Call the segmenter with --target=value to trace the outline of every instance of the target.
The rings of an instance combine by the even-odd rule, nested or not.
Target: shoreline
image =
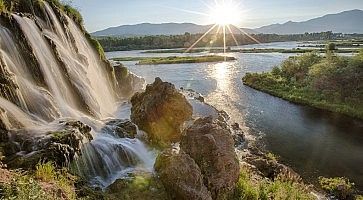
[[[353,119],[362,120],[363,122],[363,114],[358,112],[353,108],[349,106],[343,105],[331,104],[326,102],[310,101],[308,97],[302,97],[298,98],[290,95],[284,94],[284,92],[278,92],[278,91],[262,87],[252,83],[249,83],[244,80],[243,80],[243,84],[251,88],[256,90],[273,96],[288,101],[288,102],[300,105],[307,106],[324,111],[345,115],[345,116],[355,118]],[[242,78],[244,79],[245,77]]]

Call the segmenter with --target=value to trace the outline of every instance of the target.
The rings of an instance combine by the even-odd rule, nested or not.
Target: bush
[[[340,199],[347,199],[353,197],[354,193],[354,189],[353,188],[354,184],[349,181],[348,179],[341,177],[331,178],[319,177],[319,181],[321,188],[330,194]]]
[[[328,43],[326,47],[327,51],[332,51],[336,50],[336,44],[334,43]]]
[[[47,162],[49,163],[41,164],[42,163],[37,164],[35,174],[35,178],[46,182],[54,181],[56,179],[57,175],[57,174],[53,165],[51,162]]]

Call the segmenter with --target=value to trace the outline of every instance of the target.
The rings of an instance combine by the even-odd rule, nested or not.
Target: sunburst
[[[214,25],[208,30],[188,48],[185,52],[189,52],[191,50],[205,37],[209,34],[216,28],[218,28],[215,33],[218,38],[221,30],[223,31],[223,52],[226,53],[227,46],[226,41],[226,34],[230,33],[237,47],[239,45],[237,40],[232,29],[237,30],[242,34],[246,35],[255,42],[258,43],[260,42],[242,29],[238,28],[238,23],[242,22],[243,18],[243,14],[245,10],[241,8],[241,4],[233,0],[214,0],[214,3],[210,4],[203,2],[209,10],[207,13],[199,12],[188,10],[180,10],[186,12],[205,16],[209,17],[209,19],[213,21]]]

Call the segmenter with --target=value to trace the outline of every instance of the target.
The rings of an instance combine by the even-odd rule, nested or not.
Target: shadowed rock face
[[[160,146],[164,146],[171,143],[180,141],[181,135],[181,131],[180,129],[183,123],[192,117],[192,107],[188,102],[184,96],[175,89],[175,86],[170,83],[164,82],[159,78],[156,78],[154,83],[147,86],[145,92],[141,93],[137,93],[132,97],[131,102],[132,103],[131,116],[132,121],[139,126],[139,128],[147,132],[151,142]]]
[[[12,168],[22,168],[26,169],[35,167],[37,163],[41,162],[52,161],[58,166],[66,166],[80,155],[84,143],[93,140],[91,133],[90,135],[91,128],[79,121],[70,121],[66,122],[64,121],[60,123],[61,128],[57,131],[48,132],[46,137],[37,138],[21,134],[13,136],[12,141],[8,143],[23,154],[17,154],[9,157],[7,161],[8,166]]]
[[[180,146],[199,166],[203,175],[205,184],[208,188],[212,195],[213,199],[224,199],[232,192],[239,177],[239,162],[234,149],[234,141],[232,136],[230,130],[223,126],[224,123],[218,120],[214,120],[211,118],[204,118],[196,121],[192,126],[185,130]]]
[[[187,200],[211,200],[212,198],[210,193],[207,188],[203,183],[203,177],[200,169],[191,157],[185,153],[181,149],[178,153],[176,150],[166,149],[157,159],[155,165],[155,169],[160,179],[166,188],[169,193],[174,199]]]

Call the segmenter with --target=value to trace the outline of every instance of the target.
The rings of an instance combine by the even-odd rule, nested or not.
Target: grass
[[[12,172],[13,176],[10,182],[6,183],[0,183],[0,193],[3,199],[12,199],[27,200],[38,199],[42,200],[61,199],[67,199],[71,200],[76,199],[76,195],[74,186],[75,178],[69,174],[65,169],[61,170],[57,170],[52,163],[39,163],[36,167],[35,171],[26,173],[18,171],[19,172]]]
[[[234,200],[267,200],[272,199],[276,200],[295,199],[305,200],[316,199],[309,191],[305,185],[288,181],[283,181],[278,179],[274,181],[272,181],[265,179],[262,180],[256,179],[251,171],[245,167],[242,167],[239,179],[233,196],[229,199]]]

